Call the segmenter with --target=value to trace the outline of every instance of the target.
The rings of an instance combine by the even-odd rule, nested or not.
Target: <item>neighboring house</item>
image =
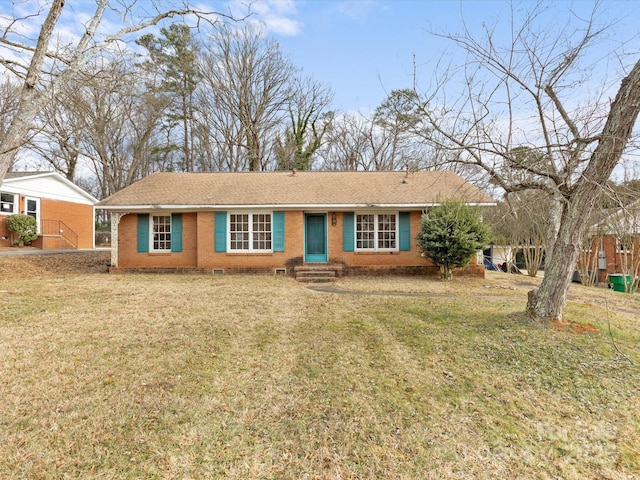
[[[636,202],[624,208],[605,209],[599,212],[589,231],[588,237],[582,249],[578,263],[578,269],[597,270],[597,282],[607,282],[608,274],[628,274],[634,277],[640,274],[640,202]]]
[[[100,202],[97,206],[111,212],[112,246],[111,271],[199,271],[213,273],[233,273],[246,272],[299,275],[315,266],[341,274],[426,273],[439,271],[422,256],[415,240],[423,211],[447,198],[457,198],[474,205],[495,204],[494,200],[472,185],[450,172],[293,172],[195,173],[157,173],[143,179]],[[482,264],[467,267],[466,274],[484,275]]]
[[[515,256],[517,252],[517,247],[502,245],[489,245],[483,252],[483,257],[484,265],[487,269],[494,270],[500,269],[505,262],[515,264]]]
[[[6,226],[6,217],[18,213],[30,215],[36,219],[38,228],[38,238],[30,244],[43,250],[62,249],[85,249],[94,247],[95,226],[94,217],[94,205],[98,202],[95,198],[56,172],[8,172],[0,185],[0,247],[11,247],[11,235]]]

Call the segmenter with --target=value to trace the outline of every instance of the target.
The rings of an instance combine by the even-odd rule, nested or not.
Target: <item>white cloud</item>
[[[343,15],[349,18],[360,21],[364,20],[368,17],[371,10],[374,5],[373,0],[362,0],[360,1],[342,1],[338,3],[337,8],[338,12]]]
[[[257,0],[249,4],[240,0],[233,0],[230,4],[231,11],[237,16],[244,16],[247,12],[247,5],[250,9],[251,15],[248,19],[250,21],[260,23],[266,31],[276,34],[290,36],[298,35],[301,31],[303,24],[297,19],[298,13],[295,0]]]

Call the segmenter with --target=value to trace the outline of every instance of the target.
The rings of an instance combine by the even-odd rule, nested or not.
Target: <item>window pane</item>
[[[383,215],[378,215],[378,249],[396,249],[396,214],[385,214]]]
[[[271,214],[253,214],[253,250],[271,250]]]
[[[230,250],[249,250],[249,221],[248,214],[229,214],[230,233]]]
[[[256,251],[268,251],[272,249],[272,217],[270,213],[259,213],[254,214],[229,214],[229,237],[231,250]]]
[[[8,193],[0,193],[0,213],[15,213],[15,195]]]
[[[153,216],[152,219],[153,227],[152,225],[153,235],[153,250],[171,250],[171,216]]]
[[[356,248],[361,249],[375,249],[375,215],[356,215]]]

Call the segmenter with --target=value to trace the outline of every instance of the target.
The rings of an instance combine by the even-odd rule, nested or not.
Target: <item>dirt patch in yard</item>
[[[22,278],[26,276],[34,276],[68,274],[107,273],[110,259],[110,251],[97,251],[83,252],[71,251],[67,253],[49,253],[41,252],[0,256],[0,274],[5,278]]]
[[[554,320],[553,322],[554,329],[561,331],[565,331],[577,334],[595,334],[599,333],[598,328],[592,325],[574,322],[563,322],[558,320]]]

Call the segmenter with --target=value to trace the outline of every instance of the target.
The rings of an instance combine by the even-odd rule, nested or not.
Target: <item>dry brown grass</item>
[[[0,478],[288,478],[292,479],[423,478],[640,478],[640,329],[637,318],[638,296],[573,286],[566,314],[571,321],[596,327],[598,333],[577,334],[534,324],[520,314],[532,279],[495,273],[484,280],[456,279],[450,283],[424,279],[345,279],[336,286],[352,292],[377,293],[351,295],[315,292],[290,279],[281,277],[120,275],[101,274],[101,262],[79,262],[78,273],[49,265],[44,257],[21,266],[19,259],[0,258],[4,280],[0,299]]]

